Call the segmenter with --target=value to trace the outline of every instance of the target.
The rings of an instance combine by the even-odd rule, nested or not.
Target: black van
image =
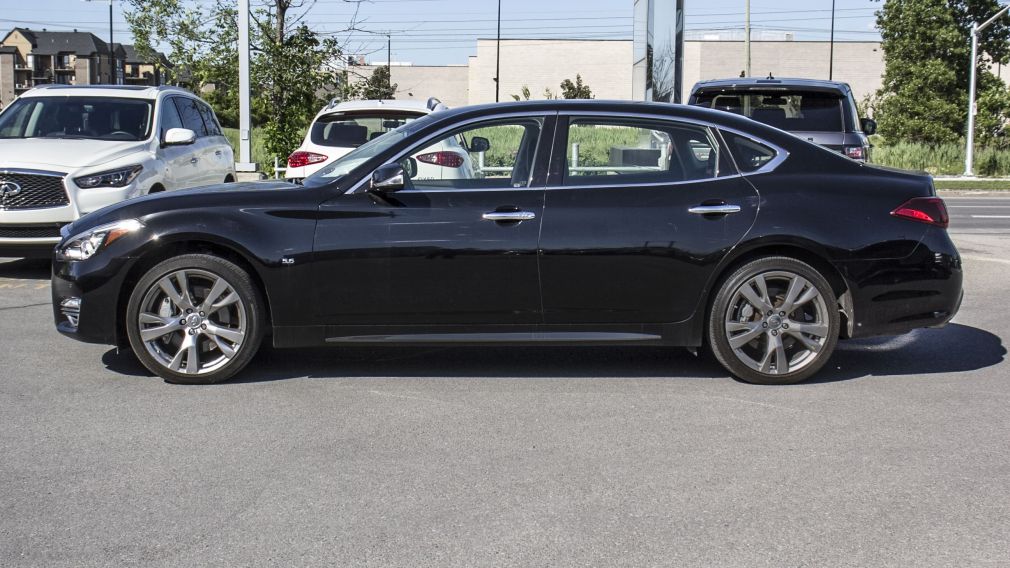
[[[867,137],[876,131],[876,122],[867,118],[859,119],[854,97],[848,83],[808,79],[770,79],[747,78],[701,81],[693,86],[688,104],[736,113],[789,132],[795,135],[839,152],[855,160],[868,161],[871,146]]]

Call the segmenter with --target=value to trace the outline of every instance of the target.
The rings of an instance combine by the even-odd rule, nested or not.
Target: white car
[[[293,181],[304,179],[359,146],[417,118],[447,108],[435,98],[430,98],[427,102],[391,100],[372,100],[341,102],[333,101],[316,115],[301,146],[289,156],[284,178]],[[475,169],[463,139],[451,139],[414,156],[418,171],[413,175],[413,179],[467,179],[475,177]]]
[[[48,255],[60,238],[60,228],[90,212],[123,200],[149,193],[229,182],[235,179],[233,151],[209,105],[183,89],[169,87],[86,86],[47,85],[30,90],[0,112],[0,257]]]

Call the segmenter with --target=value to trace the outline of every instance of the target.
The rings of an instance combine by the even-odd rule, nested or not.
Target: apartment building
[[[113,44],[111,52],[108,43],[88,32],[35,30],[27,28],[14,28],[0,42],[0,109],[32,87],[43,84],[114,84],[163,85],[163,74],[159,71],[160,67],[169,67],[164,55],[160,54],[158,63],[140,61],[132,45]]]

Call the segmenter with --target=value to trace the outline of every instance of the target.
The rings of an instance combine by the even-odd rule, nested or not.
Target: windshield
[[[67,96],[63,97],[38,97],[18,99],[0,115],[0,138],[13,139],[37,138],[72,139],[90,139],[116,141],[137,141],[146,139],[150,136],[152,117],[152,102],[144,99],[101,97]]]
[[[701,93],[697,96],[696,105],[712,108],[743,115],[774,127],[793,132],[844,132],[843,105],[844,97],[839,94],[819,92],[790,91],[785,92],[781,91],[761,92],[715,92]]]
[[[386,111],[384,112],[362,112],[333,114],[321,117],[311,125],[310,140],[316,145],[332,147],[357,147],[403,125],[419,117],[417,113]]]

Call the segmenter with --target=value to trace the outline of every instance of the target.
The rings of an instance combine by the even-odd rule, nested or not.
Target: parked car
[[[128,345],[148,369],[174,383],[211,383],[229,378],[247,365],[265,336],[276,346],[527,344],[708,346],[731,374],[751,383],[785,384],[810,378],[829,360],[838,340],[945,325],[958,310],[962,294],[962,261],[946,230],[949,217],[928,176],[864,165],[778,130],[736,115],[682,105],[572,100],[482,105],[428,114],[364,144],[293,187],[285,182],[255,182],[140,198],[90,215],[65,228],[53,263],[54,318],[59,331],[81,341]],[[492,176],[430,181],[413,178],[415,156],[458,136],[489,141],[486,151],[508,160]]]
[[[0,256],[49,256],[60,237],[60,228],[85,214],[126,199],[150,193],[234,181],[234,162],[232,150],[209,105],[185,90],[169,87],[87,86],[48,85],[29,90],[0,113]]]
[[[688,104],[732,112],[781,129],[860,161],[869,161],[871,146],[868,137],[876,132],[876,123],[871,119],[859,118],[856,102],[849,84],[840,82],[808,79],[747,78],[703,81],[693,86]]]
[[[430,98],[427,102],[390,100],[371,100],[340,102],[335,100],[317,114],[309,128],[301,146],[288,157],[285,178],[296,183],[365,143],[411,121],[433,112],[448,108],[435,98]],[[476,173],[468,152],[464,149],[465,141],[458,139],[448,139],[442,146],[422,155],[415,156],[418,169],[416,176],[428,179],[449,179],[475,177]]]

